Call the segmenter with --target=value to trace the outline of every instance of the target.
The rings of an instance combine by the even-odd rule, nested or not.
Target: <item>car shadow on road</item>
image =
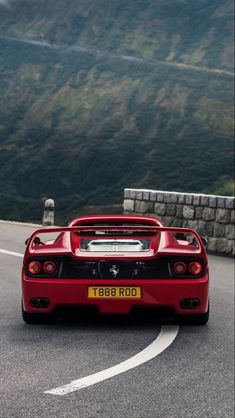
[[[118,328],[134,328],[138,329],[143,328],[150,328],[163,325],[176,323],[173,312],[169,309],[135,309],[127,314],[101,314],[98,310],[94,309],[95,310],[80,308],[74,309],[69,308],[67,309],[59,310],[58,309],[51,325],[58,327],[71,327],[87,329],[96,327],[103,329],[112,327],[113,329]]]

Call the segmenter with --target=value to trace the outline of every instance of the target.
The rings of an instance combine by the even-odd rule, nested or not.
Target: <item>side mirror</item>
[[[37,245],[43,244],[42,243],[39,237],[35,237],[33,242],[36,246]],[[25,245],[27,245],[29,241],[30,238],[27,238],[25,241]]]
[[[201,240],[205,248],[207,248],[208,244],[208,238],[205,236],[201,236]]]
[[[42,243],[39,237],[35,237],[33,241],[34,244],[36,245],[40,245]]]

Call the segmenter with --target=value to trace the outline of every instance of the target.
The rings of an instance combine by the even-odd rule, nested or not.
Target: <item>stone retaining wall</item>
[[[157,191],[153,190],[131,189],[125,189],[124,194],[124,213],[129,214],[142,214],[160,218],[166,226],[174,226],[191,228],[197,231],[202,235],[206,235],[209,239],[208,251],[229,255],[234,255],[235,225],[235,198],[231,197],[197,194]]]

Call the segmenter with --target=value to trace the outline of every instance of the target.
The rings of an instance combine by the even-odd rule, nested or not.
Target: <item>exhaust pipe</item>
[[[49,306],[50,302],[48,298],[39,298],[33,297],[35,298],[32,298],[30,302],[32,307],[37,308],[47,308]]]
[[[195,309],[199,307],[200,303],[201,302],[197,299],[183,299],[182,301],[181,299],[180,305],[182,309]]]
[[[192,309],[196,309],[199,305],[200,303],[198,299],[195,299],[191,301],[191,303]]]

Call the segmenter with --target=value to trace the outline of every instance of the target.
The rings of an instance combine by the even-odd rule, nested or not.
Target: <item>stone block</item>
[[[188,228],[188,220],[183,220],[182,227],[184,228]]]
[[[231,211],[231,215],[230,219],[231,223],[233,223],[234,225],[235,221],[235,210],[233,210]]]
[[[147,202],[148,206],[148,214],[153,214],[154,212],[154,202],[147,201],[149,202]]]
[[[207,207],[205,207],[203,211],[202,218],[203,220],[207,221],[214,220],[215,218],[215,209]]]
[[[177,203],[178,199],[178,194],[176,193],[171,193],[170,199],[171,203]]]
[[[214,225],[214,236],[217,238],[224,238],[225,234],[225,226],[224,224],[216,223]]]
[[[129,189],[124,189],[124,198],[126,199],[130,199],[131,195],[131,190]]]
[[[208,241],[208,248],[207,246],[208,251],[215,252],[217,251],[217,238],[212,238],[210,237]]]
[[[229,240],[235,240],[235,226],[233,225],[226,225],[225,230],[225,237]]]
[[[195,230],[197,230],[198,226],[198,221],[196,220],[189,220],[188,223],[188,228]]]
[[[201,200],[200,198],[201,204],[201,206],[208,206],[209,204],[209,196],[205,195],[201,195]]]
[[[183,206],[183,218],[186,219],[192,219],[190,220],[194,219],[194,207],[192,206]]]
[[[136,197],[136,191],[132,189],[130,191],[130,197],[131,199],[135,199]]]
[[[134,211],[135,204],[134,200],[129,199],[125,199],[124,202],[124,211]]]
[[[200,207],[196,207],[195,210],[195,218],[198,219],[202,219],[202,215],[203,213],[204,207],[198,206]]]
[[[217,206],[217,197],[215,196],[210,196],[209,199],[209,207],[214,208],[218,207]]]
[[[178,203],[180,204],[184,204],[185,202],[185,194],[179,193],[178,196]]]
[[[206,235],[206,222],[201,220],[199,220],[198,223],[197,230],[200,235]]]
[[[155,202],[157,199],[157,193],[155,192],[151,192],[150,195],[150,201],[151,201]]]
[[[227,243],[226,250],[226,254],[231,255],[233,255],[234,257],[235,253],[235,244],[234,240],[228,240]]]
[[[193,202],[192,202],[194,206],[199,206],[200,204],[200,195],[194,195],[193,198]]]
[[[167,204],[166,207],[166,214],[170,216],[175,216],[176,210],[176,205],[174,204]]]
[[[148,204],[147,202],[139,201],[137,200],[135,203],[135,212],[144,214],[148,213],[149,209],[148,208]]]
[[[164,203],[170,203],[171,201],[171,194],[169,193],[164,193]]]
[[[178,219],[182,219],[183,217],[183,205],[177,205],[176,208],[176,218]]]
[[[217,209],[216,212],[216,221],[220,223],[228,224],[230,220],[230,215],[229,210],[225,209]]]
[[[174,218],[169,216],[165,216],[162,218],[164,225],[168,226],[172,226],[172,224],[174,220]]]
[[[231,197],[231,199],[229,196],[227,199],[226,197],[225,203],[225,207],[228,209],[234,209],[235,207],[235,198]]]
[[[206,235],[209,237],[214,237],[214,222],[206,222]]]
[[[164,200],[164,193],[157,193],[157,200],[156,198],[157,202],[162,203]]]
[[[154,209],[154,213],[158,215],[163,216],[166,214],[166,204],[162,203],[156,203]]]
[[[143,193],[141,191],[137,191],[136,194],[136,199],[138,200],[142,200],[143,198]]]
[[[226,198],[222,197],[218,197],[217,200],[217,207],[220,208],[225,208],[225,204]]]
[[[183,220],[179,219],[174,219],[171,226],[176,227],[182,227],[183,223]]]
[[[143,200],[144,200],[148,201],[150,197],[150,192],[145,192],[147,191],[143,192]]]
[[[193,201],[193,195],[187,194],[185,197],[185,203],[188,205],[192,205]]]
[[[227,239],[223,238],[218,238],[217,241],[217,252],[222,254],[225,253],[226,253],[228,242],[227,244]]]

